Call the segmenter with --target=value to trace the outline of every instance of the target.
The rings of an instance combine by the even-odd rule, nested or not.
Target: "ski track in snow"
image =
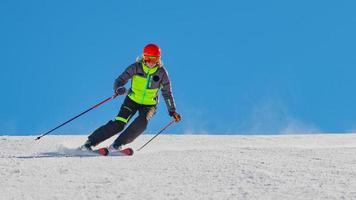
[[[344,134],[342,135],[296,135],[274,136],[224,136],[190,135],[161,135],[155,140],[139,152],[135,152],[133,156],[108,157],[98,156],[79,156],[72,151],[86,140],[85,136],[47,136],[38,141],[34,141],[34,137],[20,137],[0,136],[0,189],[1,199],[184,199],[317,199],[356,199],[356,134]],[[143,135],[130,145],[135,150],[147,141],[153,135]],[[75,154],[76,156],[63,157],[63,154]],[[99,146],[111,144],[110,140]]]

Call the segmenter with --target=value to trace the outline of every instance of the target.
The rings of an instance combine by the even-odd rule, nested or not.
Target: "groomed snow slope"
[[[234,199],[356,199],[356,134],[348,134],[344,135],[233,136],[181,135],[161,135],[141,151],[136,153],[131,157],[67,157],[53,155],[35,157],[44,153],[63,152],[63,149],[77,147],[85,141],[85,136],[47,136],[38,141],[34,141],[34,137],[14,137],[4,136],[0,137],[0,199],[116,199]],[[130,145],[135,150],[146,142],[153,135],[143,135]]]

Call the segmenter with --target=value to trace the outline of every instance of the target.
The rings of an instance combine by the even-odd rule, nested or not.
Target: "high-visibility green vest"
[[[145,77],[143,77],[138,75],[134,75],[132,78],[131,87],[131,91],[128,95],[130,99],[139,104],[146,105],[156,105],[157,103],[157,95],[160,88],[160,87],[156,88],[152,88],[151,85],[152,78],[153,74],[157,71],[158,67],[151,68],[147,67],[144,63],[142,63],[142,67],[144,72],[145,72]]]

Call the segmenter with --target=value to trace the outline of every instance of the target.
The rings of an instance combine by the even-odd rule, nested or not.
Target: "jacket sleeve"
[[[136,67],[135,63],[126,68],[124,72],[115,79],[114,86],[114,88],[115,92],[117,88],[120,87],[124,86],[128,81],[128,80],[132,78],[132,77],[136,72]]]
[[[171,112],[176,111],[175,101],[174,100],[172,92],[171,83],[168,74],[168,73],[163,67],[164,71],[164,74],[162,80],[161,87],[162,85],[162,95],[164,98],[167,108],[168,112]]]

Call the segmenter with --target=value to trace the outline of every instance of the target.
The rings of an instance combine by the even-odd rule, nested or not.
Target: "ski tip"
[[[98,148],[98,153],[104,156],[106,156],[110,153],[109,152],[107,148],[100,148],[99,150]]]
[[[123,152],[123,153],[129,156],[133,155],[134,153],[133,149],[131,148],[127,148],[121,151]]]

